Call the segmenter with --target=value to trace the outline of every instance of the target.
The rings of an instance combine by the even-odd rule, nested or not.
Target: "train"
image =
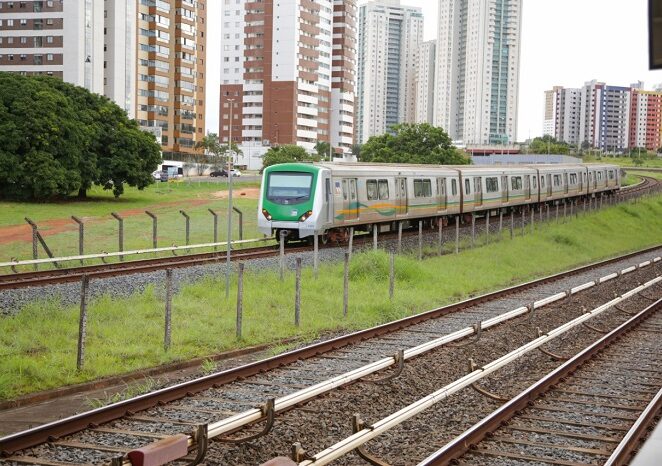
[[[618,166],[606,164],[560,164],[556,165],[452,166],[356,163],[322,163],[289,163],[270,166],[264,170],[258,209],[258,229],[263,234],[280,238],[282,233],[286,241],[309,240],[316,235],[324,242],[331,240],[339,242],[347,241],[351,231],[370,231],[375,226],[381,231],[392,231],[400,221],[405,228],[423,221],[431,227],[458,217],[463,221],[472,216],[496,215],[500,212],[520,211],[532,207],[591,197],[609,195],[620,189],[622,176]]]

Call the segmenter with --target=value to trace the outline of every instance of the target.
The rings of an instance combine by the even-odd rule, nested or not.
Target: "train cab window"
[[[511,177],[511,186],[513,191],[521,190],[522,188],[522,177],[520,176],[513,176],[515,177]]]
[[[569,176],[569,183],[572,185],[576,185],[578,180],[577,175],[576,173],[571,173]]]
[[[366,183],[367,199],[370,200],[378,200],[378,184],[377,180],[367,180]]]
[[[498,182],[498,178],[496,177],[487,177],[485,180],[486,188],[486,192],[489,193],[497,192],[499,191]]]
[[[380,179],[378,182],[379,194],[379,199],[381,200],[385,200],[389,199],[389,190],[388,181],[384,179]]]
[[[457,196],[458,192],[457,184],[457,180],[453,179],[452,181],[451,179],[451,193],[453,196]]]
[[[470,183],[469,179],[465,179],[465,195],[466,195],[470,194],[471,190]]]
[[[432,188],[430,179],[414,179],[414,195],[416,198],[427,197],[432,197]]]

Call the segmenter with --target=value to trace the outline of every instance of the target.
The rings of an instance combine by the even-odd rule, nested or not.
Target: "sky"
[[[518,141],[542,135],[544,92],[556,85],[567,87],[581,87],[585,82],[595,79],[613,85],[627,86],[638,81],[644,81],[646,90],[662,82],[662,71],[648,70],[647,0],[523,0],[518,128]],[[220,76],[221,0],[209,0],[208,6],[207,59],[207,131],[218,132],[218,111]],[[438,0],[401,0],[401,4],[421,7],[425,18],[425,40],[436,38]],[[368,0],[359,0],[360,5]]]

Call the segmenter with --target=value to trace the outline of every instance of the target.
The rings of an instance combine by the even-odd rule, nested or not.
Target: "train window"
[[[496,177],[488,177],[485,179],[486,185],[486,192],[489,193],[497,192],[499,191],[498,182],[498,178]]]
[[[613,170],[609,170],[608,175],[610,180],[613,180],[615,178],[614,173],[614,171]]]
[[[342,188],[343,196],[343,200],[348,200],[348,191],[347,180],[342,179]]]
[[[379,192],[379,198],[380,200],[384,200],[389,199],[389,192],[388,181],[384,179],[380,179],[378,182]]]
[[[561,175],[559,174],[553,176],[553,185],[556,187],[561,186]]]
[[[513,191],[520,190],[522,189],[522,178],[521,176],[517,176],[515,177],[511,177],[511,186]]]
[[[427,179],[414,179],[414,196],[418,198],[421,197],[432,197],[431,180]]]
[[[570,176],[569,181],[570,179],[570,184],[575,185],[577,184],[577,179],[578,181],[577,174],[575,173],[571,173]]]
[[[378,200],[378,185],[377,180],[367,180],[366,182],[367,198],[369,200]]]
[[[541,189],[545,187],[545,180],[544,176],[541,176],[540,181],[540,185]]]
[[[467,179],[465,179],[465,193],[466,195],[470,194],[471,190],[470,185],[470,181]]]
[[[602,179],[602,172],[597,172],[597,177],[598,181],[601,181]]]
[[[453,196],[457,196],[458,192],[457,185],[457,180],[453,179],[452,181],[451,179],[451,192]]]
[[[533,189],[537,189],[537,176],[533,176]]]

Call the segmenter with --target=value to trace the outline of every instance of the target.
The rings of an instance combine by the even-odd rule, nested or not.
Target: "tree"
[[[450,138],[442,128],[432,126],[426,123],[420,124],[410,124],[406,123],[392,126],[392,133],[372,137],[360,148],[361,160],[367,162],[409,163],[416,164],[467,164],[471,162],[465,157],[453,146]]]
[[[223,153],[222,146],[220,145],[218,135],[210,132],[205,135],[202,139],[196,143],[195,148],[199,150],[202,149],[206,155],[211,155],[215,157],[220,157]]]
[[[568,154],[569,150],[569,145],[563,141],[559,141],[550,135],[544,135],[546,136],[534,138],[529,147],[530,152],[537,154]],[[583,143],[581,147],[585,147]]]
[[[351,150],[352,154],[357,157],[358,160],[361,154],[362,146],[361,144],[353,144]]]
[[[161,159],[159,147],[152,135],[140,130],[135,120],[129,120],[123,110],[106,98],[51,77],[28,77],[7,73],[0,73],[0,137],[3,143],[0,149],[0,198],[39,200],[67,196],[76,192],[83,197],[93,184],[112,190],[116,196],[122,195],[125,183],[141,189],[153,182],[151,174],[157,167]]]
[[[318,158],[322,160],[324,160],[328,158],[331,147],[330,143],[322,141],[316,142],[315,149]]]
[[[267,167],[272,165],[284,163],[303,162],[310,162],[319,160],[318,156],[309,154],[304,148],[294,145],[284,145],[272,147],[267,151],[263,157],[263,167]]]

